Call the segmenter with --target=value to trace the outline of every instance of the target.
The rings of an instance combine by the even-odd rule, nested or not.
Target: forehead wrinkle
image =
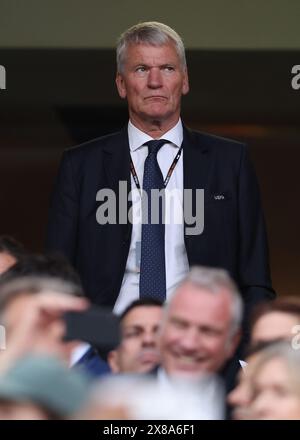
[[[134,52],[130,53],[130,48],[127,54],[127,57],[125,61],[125,65],[135,64],[136,65],[143,64],[151,66],[158,67],[165,65],[172,64],[172,65],[176,64],[180,64],[180,61],[175,50],[172,46],[168,45],[158,47],[154,46],[150,46],[150,51],[144,52],[142,48],[134,47]],[[169,48],[166,55],[166,51],[162,52],[158,52],[158,51],[151,53],[151,49],[152,47],[156,50],[157,49],[164,49]]]

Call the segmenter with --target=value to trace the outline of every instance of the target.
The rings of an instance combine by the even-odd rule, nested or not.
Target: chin
[[[164,119],[169,118],[172,113],[171,113],[169,109],[166,109],[166,106],[162,105],[153,105],[146,108],[144,113],[150,118],[153,119]]]
[[[147,363],[149,364],[144,364],[139,367],[137,371],[134,372],[143,373],[147,373],[153,370],[158,364],[156,363]]]
[[[154,113],[150,113],[147,115],[147,119],[151,121],[163,121],[167,119],[167,116],[165,114],[156,112],[157,113],[152,112]]]

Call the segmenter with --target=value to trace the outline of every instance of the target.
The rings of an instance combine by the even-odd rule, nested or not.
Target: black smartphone
[[[99,350],[110,350],[116,348],[120,341],[120,329],[119,318],[115,316],[109,309],[92,306],[88,309],[81,312],[68,312],[64,314],[64,318],[66,326],[66,331],[63,339],[66,341],[77,340],[87,342]]]

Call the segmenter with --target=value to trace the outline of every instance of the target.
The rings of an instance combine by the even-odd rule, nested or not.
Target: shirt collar
[[[135,151],[141,147],[146,142],[153,139],[148,135],[134,126],[129,119],[128,126],[128,132],[129,144],[131,152]],[[176,125],[163,135],[163,139],[165,139],[171,143],[175,147],[180,148],[183,140],[183,127],[180,117]]]

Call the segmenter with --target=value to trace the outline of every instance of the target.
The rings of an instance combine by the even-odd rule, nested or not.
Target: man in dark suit
[[[93,140],[64,153],[51,204],[48,234],[48,248],[63,251],[79,271],[88,296],[95,303],[112,307],[119,314],[129,303],[140,296],[152,295],[160,299],[168,298],[194,264],[226,268],[239,285],[247,306],[273,296],[269,272],[266,234],[257,181],[244,144],[234,141],[190,130],[183,126],[180,117],[181,97],[190,91],[183,42],[175,31],[162,23],[146,22],[132,27],[121,36],[117,48],[117,70],[116,83],[120,97],[128,100],[129,125],[120,132]],[[160,216],[156,226],[145,227],[139,216],[142,205],[140,191],[142,187],[147,196],[152,189],[163,189],[169,193],[175,190],[175,214],[181,218],[181,223],[171,219],[163,225]],[[202,226],[203,213],[200,190],[204,190],[204,230]],[[190,211],[189,216],[185,215],[186,206]],[[110,211],[113,200],[115,209]],[[127,209],[131,216],[128,222]],[[112,194],[112,202],[107,200]],[[166,217],[170,213],[166,207]],[[195,224],[191,226],[191,217]]]

